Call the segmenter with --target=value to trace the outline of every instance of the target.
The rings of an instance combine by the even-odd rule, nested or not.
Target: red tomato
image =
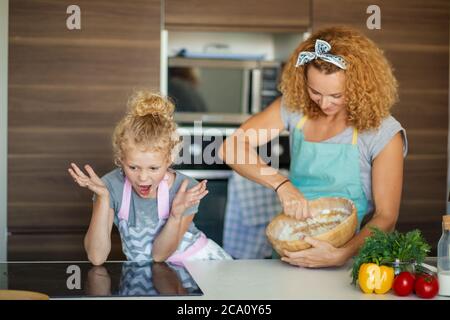
[[[437,278],[434,276],[423,274],[419,274],[421,275],[417,275],[417,278],[415,284],[415,291],[416,295],[422,298],[432,298],[437,295],[437,294],[439,290],[439,286]]]
[[[415,279],[414,275],[409,272],[405,271],[404,271],[395,277],[393,284],[393,289],[395,293],[399,296],[406,296],[412,293],[412,292],[414,288]]]

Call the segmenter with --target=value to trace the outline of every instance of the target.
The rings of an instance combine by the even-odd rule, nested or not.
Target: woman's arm
[[[266,108],[266,109],[250,118],[245,122],[229,137],[224,142],[219,150],[219,157],[225,161],[231,168],[241,175],[262,185],[274,189],[287,178],[271,168],[257,154],[256,147],[263,145],[279,135],[284,128],[284,124],[281,118],[281,98],[279,98]]]
[[[403,167],[404,163],[403,152],[403,141],[401,133],[397,133],[383,150],[379,154],[374,160],[372,170],[372,190],[375,210],[372,218],[356,236],[343,247],[347,252],[347,258],[354,256],[362,245],[365,238],[371,234],[369,227],[373,226],[385,231],[389,232],[394,230],[398,218],[401,198],[403,179]]]
[[[263,111],[255,115],[249,119],[232,135],[226,139],[219,151],[219,156],[234,170],[241,175],[249,179],[272,189],[276,190],[285,214],[300,219],[311,217],[308,207],[307,201],[301,192],[293,185],[289,182],[283,183],[287,178],[265,163],[257,154],[256,147],[263,145],[267,143],[279,135],[285,128],[284,124],[281,117],[281,98],[279,98]]]
[[[291,264],[300,266],[313,268],[343,265],[352,257],[356,254],[364,242],[365,238],[371,234],[369,227],[374,226],[384,231],[392,231],[395,227],[399,213],[403,179],[403,141],[400,133],[397,133],[375,159],[373,163],[372,172],[372,189],[375,211],[371,220],[362,228],[360,232],[341,248],[336,248],[326,242],[313,239],[308,237],[304,240],[311,244],[313,248],[296,252],[286,252],[287,257],[282,259]]]

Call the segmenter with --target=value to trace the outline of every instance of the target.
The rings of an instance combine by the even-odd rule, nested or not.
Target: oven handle
[[[199,180],[204,180],[202,179],[211,180],[216,180],[229,179],[231,176],[233,172],[232,170],[176,170],[179,172],[185,175],[193,178]]]

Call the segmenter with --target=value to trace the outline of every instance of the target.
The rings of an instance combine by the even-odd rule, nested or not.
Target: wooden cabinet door
[[[405,163],[403,191],[400,214],[397,226],[400,231],[408,231],[415,228],[422,230],[426,238],[433,247],[435,253],[437,242],[441,234],[441,216],[446,213],[448,116],[449,100],[449,20],[450,2],[446,0],[413,0],[377,1],[367,0],[351,1],[313,0],[313,30],[332,25],[341,24],[352,26],[362,31],[377,43],[385,52],[394,69],[394,73],[399,81],[399,91],[400,101],[392,110],[395,117],[407,131],[409,150]],[[368,30],[366,23],[369,14],[365,12],[370,5],[378,5],[381,11],[381,29]]]
[[[82,0],[74,2],[80,7],[81,30],[69,30],[66,26],[66,20],[70,15],[65,12],[73,1],[15,0],[9,4],[9,64],[8,151],[8,231],[12,234],[8,254],[15,259],[53,259],[61,256],[68,257],[66,250],[73,252],[83,252],[82,236],[86,231],[91,217],[92,193],[75,185],[66,171],[71,161],[82,165],[90,163],[100,176],[113,169],[111,138],[113,128],[120,117],[124,114],[128,97],[134,88],[146,88],[159,90],[160,28],[161,3],[157,0],[109,1],[105,0]],[[30,247],[42,244],[38,254]],[[66,245],[58,245],[59,238]],[[46,243],[56,242],[47,248]],[[65,251],[58,255],[58,250]]]
[[[168,30],[179,28],[183,29],[226,30],[297,31],[302,31],[309,27],[310,21],[310,0],[281,0],[277,1],[267,0],[251,0],[247,1],[231,0],[218,0],[214,1],[202,0],[167,0],[165,3],[165,26]]]

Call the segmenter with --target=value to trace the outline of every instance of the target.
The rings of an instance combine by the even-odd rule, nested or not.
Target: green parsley
[[[372,235],[366,238],[364,243],[356,257],[354,257],[352,268],[352,283],[355,284],[358,278],[358,274],[360,266],[365,263],[375,263],[379,265],[389,265],[398,260],[402,262],[413,262],[420,265],[427,256],[431,248],[424,239],[420,231],[416,229],[405,234],[403,234],[397,231],[391,232],[384,232],[375,227],[369,227],[372,231]]]

